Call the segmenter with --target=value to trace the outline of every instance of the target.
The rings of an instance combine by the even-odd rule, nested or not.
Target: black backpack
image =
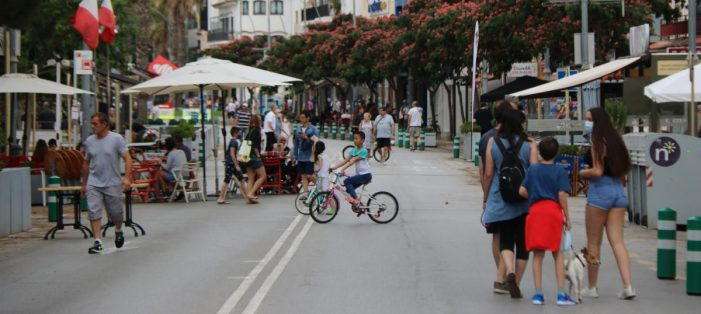
[[[524,141],[524,138],[520,138],[517,144],[511,147],[507,150],[504,146],[499,137],[495,135],[494,141],[501,152],[503,156],[502,162],[499,166],[499,188],[501,195],[505,202],[510,203],[516,203],[526,200],[519,195],[519,190],[525,177],[525,171],[518,156],[521,147]]]

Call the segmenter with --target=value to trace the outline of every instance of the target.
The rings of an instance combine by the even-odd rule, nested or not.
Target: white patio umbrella
[[[644,94],[656,103],[677,102],[691,102],[691,83],[689,77],[689,69],[686,69],[668,76],[649,85],[644,88]],[[695,82],[695,99],[697,100],[701,99],[701,80],[697,79]],[[701,64],[694,66],[694,74],[697,78],[701,73]]]
[[[252,78],[237,67],[231,61],[212,58],[206,58],[188,64],[167,74],[155,78],[122,91],[122,93],[145,93],[151,95],[191,91],[199,89],[200,93],[201,126],[201,138],[204,144],[205,138],[205,113],[204,90],[255,87],[274,85],[281,82],[271,79],[269,83],[262,80],[257,80]],[[203,188],[206,195],[207,191],[206,176],[206,163],[203,161]]]
[[[40,78],[32,74],[14,73],[10,73],[0,76],[0,93],[15,93],[38,94],[58,94],[65,95],[88,94],[94,94],[91,92]],[[25,110],[29,115],[29,104],[27,101],[27,107]],[[10,130],[9,124],[6,129],[10,132],[16,132],[16,130]],[[25,142],[24,145],[26,151],[27,145]],[[27,126],[25,126],[25,132],[27,132]],[[37,111],[35,107],[33,111]],[[57,120],[59,116],[57,115]]]
[[[92,92],[76,88],[39,78],[35,75],[31,74],[12,73],[0,76],[0,93],[23,93],[46,94],[60,94],[65,95],[88,94],[93,94]]]

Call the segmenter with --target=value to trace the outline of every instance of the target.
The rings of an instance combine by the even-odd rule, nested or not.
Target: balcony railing
[[[233,32],[222,30],[210,30],[207,35],[208,42],[226,41],[230,39],[234,36]]]

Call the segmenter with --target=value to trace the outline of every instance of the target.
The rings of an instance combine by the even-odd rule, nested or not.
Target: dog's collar
[[[574,255],[577,260],[581,263],[583,267],[586,267],[587,266],[585,262],[581,260],[577,254]]]

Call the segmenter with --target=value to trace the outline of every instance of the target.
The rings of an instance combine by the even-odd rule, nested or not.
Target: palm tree
[[[171,60],[181,66],[186,62],[187,42],[187,38],[186,23],[189,18],[193,16],[193,9],[197,4],[197,8],[201,6],[201,0],[151,0],[155,7],[165,14],[166,19],[165,30],[165,41],[172,56]],[[162,40],[163,32],[162,26],[154,26],[152,34],[156,34]]]

